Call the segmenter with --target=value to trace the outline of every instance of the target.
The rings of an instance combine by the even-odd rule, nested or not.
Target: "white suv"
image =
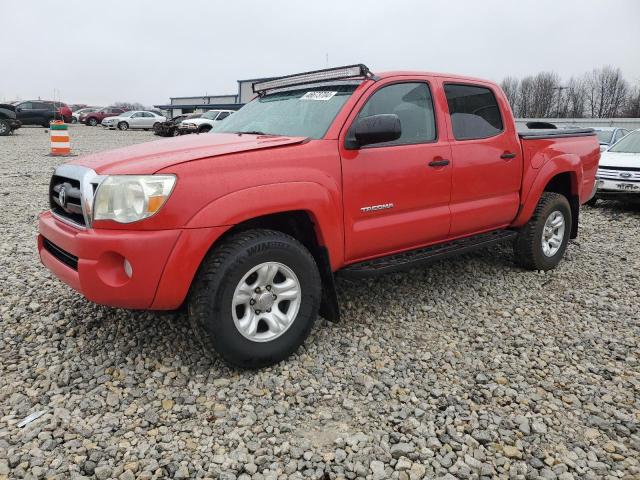
[[[235,112],[231,110],[212,110],[208,111],[198,118],[194,118],[182,121],[178,128],[181,134],[194,133],[202,133],[210,131],[214,125]]]

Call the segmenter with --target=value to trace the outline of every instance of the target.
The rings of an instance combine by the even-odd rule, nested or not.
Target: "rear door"
[[[401,80],[389,78],[378,82],[360,99],[343,128],[339,142],[343,173],[343,193],[345,232],[345,252],[347,261],[355,261],[413,248],[445,239],[448,235],[450,224],[449,204],[451,183],[451,166],[446,164],[451,155],[441,108],[434,108],[433,83],[427,78],[415,80]],[[355,150],[346,148],[345,141],[356,118],[378,114],[396,114],[401,120],[402,136],[396,141],[365,146]]]
[[[449,131],[452,152],[451,237],[463,236],[506,226],[515,218],[518,210],[522,171],[522,155],[514,124],[510,119],[510,111],[502,95],[496,95],[491,84],[471,83],[444,80],[444,88],[449,114]]]

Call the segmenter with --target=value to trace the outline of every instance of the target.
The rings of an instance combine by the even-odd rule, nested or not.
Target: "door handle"
[[[432,160],[428,165],[432,167],[439,167],[449,165],[449,160],[445,159],[438,159],[436,160]]]
[[[515,153],[505,152],[499,157],[502,159],[512,159],[516,157],[516,155]]]

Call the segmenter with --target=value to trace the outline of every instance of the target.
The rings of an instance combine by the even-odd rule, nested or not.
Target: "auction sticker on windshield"
[[[300,99],[303,100],[326,101],[329,100],[336,95],[337,91],[309,91],[303,95]]]

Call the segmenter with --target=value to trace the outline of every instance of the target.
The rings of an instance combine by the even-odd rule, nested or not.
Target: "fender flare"
[[[546,187],[550,183],[551,179],[560,174],[569,173],[571,181],[571,192],[572,196],[578,196],[582,182],[583,172],[582,163],[580,157],[575,154],[563,154],[549,159],[539,170],[530,170],[531,173],[536,172],[534,177],[527,182],[527,178],[523,178],[523,194],[519,211],[512,225],[515,227],[520,227],[527,223],[531,217]]]
[[[245,221],[268,215],[290,211],[304,211],[309,214],[314,225],[318,244],[326,248],[330,259],[332,270],[336,270],[344,261],[344,246],[342,216],[342,207],[338,197],[331,194],[329,188],[316,182],[293,181],[287,182],[261,185],[234,191],[212,201],[194,215],[186,224],[185,228],[200,228],[236,225]]]

